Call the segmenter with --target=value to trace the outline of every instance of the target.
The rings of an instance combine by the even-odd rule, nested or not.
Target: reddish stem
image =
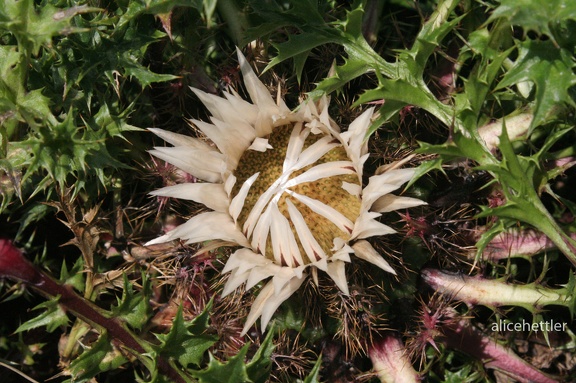
[[[79,318],[96,328],[105,329],[110,336],[118,341],[137,356],[147,352],[135,335],[125,328],[122,322],[114,318],[110,318],[103,315],[99,307],[75,293],[70,286],[58,283],[35,266],[23,256],[22,252],[18,249],[8,239],[0,239],[0,278],[7,278],[25,283],[41,294],[50,298],[59,297],[58,303]],[[186,383],[186,379],[176,370],[172,367],[166,359],[158,357],[157,362],[159,371],[176,383]]]
[[[542,372],[519,357],[513,351],[484,335],[465,320],[460,320],[446,324],[440,329],[444,336],[441,340],[450,348],[457,349],[468,354],[473,357],[484,362],[486,368],[495,369],[504,373],[521,383],[558,383],[558,380],[553,378]]]

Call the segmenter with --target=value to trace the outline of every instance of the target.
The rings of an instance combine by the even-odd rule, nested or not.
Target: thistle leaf
[[[18,333],[45,326],[48,332],[52,332],[61,326],[66,326],[68,322],[68,318],[63,308],[59,305],[58,301],[59,297],[55,297],[36,306],[33,310],[44,309],[46,310],[36,317],[20,325],[16,331]]]
[[[83,6],[77,6],[66,9],[60,9],[55,7],[50,4],[46,4],[36,9],[34,0],[0,0],[0,30],[5,30],[17,36],[19,47],[22,51],[37,55],[41,46],[50,46],[53,37],[62,34],[68,34],[79,30],[70,26],[70,20],[77,14],[99,11],[99,8]]]
[[[211,355],[208,368],[204,370],[191,372],[191,375],[199,379],[199,383],[247,383],[251,381],[247,373],[244,361],[249,345],[246,345],[233,357],[225,363],[221,363]]]
[[[319,375],[322,361],[322,357],[320,357],[315,364],[309,375],[308,375],[302,383],[319,383]]]
[[[123,354],[114,348],[109,337],[104,332],[95,343],[85,349],[81,355],[72,361],[70,365],[70,371],[73,377],[69,382],[79,383],[88,382],[97,375],[103,372],[117,369],[127,361]]]
[[[206,351],[217,341],[217,337],[206,333],[208,326],[209,312],[212,304],[210,302],[202,313],[189,323],[184,320],[182,312],[182,308],[179,309],[174,319],[170,332],[166,334],[155,335],[160,341],[160,345],[155,347],[158,354],[169,358],[175,358],[182,366],[186,367],[192,365],[199,366],[204,357]]]
[[[271,329],[250,362],[246,364],[246,371],[252,383],[264,383],[268,381],[269,376],[272,366],[271,356],[275,346],[272,342],[272,338],[275,332]]]
[[[117,305],[113,306],[111,310],[113,317],[117,317],[120,318],[133,328],[140,330],[148,321],[151,310],[149,302],[149,298],[151,291],[150,281],[143,274],[142,288],[137,292],[134,291],[132,283],[124,273],[124,285],[122,297],[118,301]]]
[[[488,21],[489,22],[499,18],[505,18],[509,20],[511,24],[522,26],[525,32],[534,31],[540,34],[545,34],[554,39],[555,37],[553,30],[554,23],[559,23],[565,20],[576,20],[576,3],[571,0],[551,0],[544,2],[537,0],[500,0],[500,4],[494,11]]]
[[[519,45],[519,56],[514,65],[506,74],[498,85],[497,89],[528,81],[533,83],[535,87],[534,101],[535,100],[534,118],[531,125],[531,131],[536,127],[545,122],[550,113],[557,113],[557,108],[566,105],[576,107],[576,103],[569,93],[569,89],[576,84],[576,75],[574,71],[575,66],[573,55],[565,49],[557,47],[550,41],[539,41],[527,40]]]

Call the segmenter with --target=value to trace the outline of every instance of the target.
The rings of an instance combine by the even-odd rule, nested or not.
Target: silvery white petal
[[[341,145],[339,141],[333,137],[329,136],[323,137],[307,148],[300,154],[297,161],[291,168],[292,171],[298,170],[307,166],[315,162],[331,150],[336,147]]]
[[[244,134],[255,134],[255,124],[259,111],[258,107],[244,100],[238,95],[232,95],[228,92],[224,92],[225,98],[212,94],[207,93],[195,88],[190,88],[208,109],[213,117],[213,118],[231,125],[236,130],[242,130]]]
[[[237,116],[237,115],[230,113],[232,108],[231,103],[227,99],[220,97],[216,95],[207,93],[199,89],[191,87],[190,88],[193,92],[200,100],[208,110],[212,116],[216,118],[221,120],[225,120],[227,116]]]
[[[321,99],[320,104],[316,105],[315,103],[309,101],[305,104],[311,106],[307,109],[311,112],[306,114],[305,121],[309,121],[305,126],[311,130],[314,135],[323,134],[333,136],[337,138],[340,136],[340,131],[338,126],[330,120],[328,113],[328,108],[321,105]],[[318,115],[318,109],[321,109],[321,111]]]
[[[347,143],[348,149],[348,153],[353,162],[358,163],[361,157],[367,153],[368,138],[367,135],[374,109],[373,107],[364,112],[351,123],[347,131],[340,135],[343,140]]]
[[[256,180],[260,173],[258,172],[253,175],[244,182],[241,187],[237,195],[231,200],[229,207],[229,212],[235,222],[236,222],[244,206],[245,201],[251,187]]]
[[[370,177],[368,185],[363,189],[363,205],[366,209],[370,208],[375,201],[382,196],[391,192],[397,189],[412,178],[415,173],[415,169],[411,168],[406,169],[399,169],[391,170],[383,174]]]
[[[304,264],[299,248],[293,233],[289,222],[279,210],[275,203],[271,203],[269,207],[271,214],[271,219],[270,232],[273,250],[276,263],[283,266],[296,267],[300,266]]]
[[[261,110],[270,111],[275,111],[275,113],[270,113],[270,117],[274,114],[278,114],[279,109],[271,96],[269,91],[264,84],[260,81],[243,55],[239,49],[237,48],[238,59],[242,73],[245,86],[253,103]]]
[[[279,265],[274,265],[276,269],[274,278],[272,280],[274,287],[275,294],[280,294],[282,289],[293,279],[296,278],[300,279],[303,278],[303,270],[308,266],[301,266],[296,268],[277,266]]]
[[[171,239],[182,239],[189,243],[197,243],[212,240],[221,240],[232,241],[247,248],[249,244],[246,238],[237,227],[229,214],[217,212],[208,212],[194,216],[185,223],[177,227],[168,233]]]
[[[246,285],[246,291],[250,289],[263,280],[274,275],[275,280],[279,273],[283,267],[277,265],[271,261],[263,257],[260,257],[267,261],[267,265],[256,267],[250,270]]]
[[[222,271],[223,274],[231,271],[236,270],[242,273],[249,271],[254,267],[265,265],[267,261],[267,259],[256,253],[247,248],[242,248],[235,251],[229,258],[226,262],[225,266]]]
[[[324,94],[319,101],[318,99],[317,105],[319,110],[320,109],[321,110],[319,118],[320,122],[326,126],[326,127],[330,127],[332,126],[332,122],[329,115],[329,103],[327,98]]]
[[[386,260],[378,253],[368,241],[364,240],[356,241],[352,247],[356,256],[373,264],[377,266],[383,270],[391,273],[396,275],[396,273]]]
[[[319,269],[326,272],[327,270],[327,258],[323,258],[316,262],[314,262],[310,265],[314,266]],[[314,268],[311,269],[314,270]],[[317,276],[317,273],[316,274]]]
[[[306,128],[310,129],[310,130],[314,135],[325,134],[330,134],[330,133],[327,127],[318,120],[317,119],[313,119],[312,121],[305,124]]]
[[[279,83],[277,89],[276,104],[278,107],[278,113],[273,116],[273,121],[276,127],[285,124],[289,122],[289,115],[291,114],[291,110],[287,106],[284,101],[282,97],[282,90],[281,83]]]
[[[236,121],[227,121],[219,119],[213,117],[209,120],[220,130],[220,132],[230,140],[235,142],[229,144],[247,148],[250,144],[256,137],[255,133],[255,129],[251,125],[246,122],[242,120]]]
[[[364,238],[383,235],[392,234],[396,232],[395,230],[388,226],[383,224],[376,220],[381,214],[374,212],[362,212],[355,222],[354,230],[351,237],[352,239],[359,238],[359,239]]]
[[[164,187],[160,189],[150,192],[151,195],[168,197],[194,201],[203,204],[213,210],[220,212],[227,212],[229,205],[229,200],[224,188],[223,184],[215,183],[185,183]]]
[[[262,193],[254,205],[247,218],[242,229],[248,238],[252,235],[252,231],[257,223],[260,215],[262,214],[262,212],[274,195],[277,192],[281,182],[281,179],[277,179],[264,193]]]
[[[255,129],[257,137],[265,137],[271,134],[274,126],[271,116],[270,118],[270,113],[266,113],[262,111],[259,111],[255,124]]]
[[[303,116],[305,120],[310,121],[315,120],[317,116],[318,117],[319,113],[318,112],[316,103],[315,103],[311,100],[306,100],[302,105],[301,103],[301,107],[303,107],[302,111],[304,112],[304,116]]]
[[[347,182],[343,182],[342,184],[342,188],[348,192],[350,194],[354,196],[359,197],[362,191],[362,188],[360,184],[349,183]]]
[[[313,235],[300,212],[287,197],[286,202],[291,220],[295,228],[302,246],[307,255],[310,262],[317,262],[326,258],[326,254]]]
[[[162,129],[154,128],[148,128],[148,130],[167,142],[174,146],[185,146],[190,148],[203,150],[210,151],[216,151],[216,148],[210,146],[204,142],[196,138],[189,136],[168,131]]]
[[[282,290],[279,294],[275,294],[274,287],[272,281],[268,282],[262,289],[255,300],[247,319],[241,335],[245,335],[250,328],[261,315],[261,326],[262,332],[264,332],[273,314],[282,303],[291,296],[294,292],[298,290],[305,278],[293,278]]]
[[[301,174],[291,179],[284,184],[284,187],[289,188],[303,183],[312,182],[324,178],[347,174],[354,174],[356,173],[352,163],[349,161],[333,161],[320,164],[312,167]]]
[[[222,173],[226,170],[226,165],[222,154],[214,151],[196,150],[181,146],[179,147],[157,147],[153,150],[150,150],[149,153],[204,181],[215,183],[222,183]]]
[[[252,234],[252,241],[251,239],[252,248],[257,252],[265,256],[266,252],[267,242],[271,224],[271,219],[270,208],[267,208],[263,214],[259,218]]]
[[[268,282],[260,291],[258,295],[252,304],[251,309],[248,315],[243,329],[240,335],[244,336],[256,321],[261,315],[265,307],[265,304],[273,297],[274,293],[274,288],[271,282]],[[262,326],[263,333],[267,326]]]
[[[251,142],[255,137],[254,129],[247,125],[248,129],[234,129],[233,126],[238,126],[238,124],[234,125],[228,124],[220,120],[213,118],[212,120],[213,124],[211,124],[198,120],[191,119],[190,122],[203,132],[219,149],[229,160],[231,164],[230,168],[234,169],[245,150],[249,147]]]
[[[404,165],[410,161],[415,157],[415,154],[412,154],[399,160],[394,161],[380,166],[376,169],[374,174],[379,175],[392,170],[401,168]]]
[[[342,238],[338,237],[337,237],[333,239],[333,246],[331,250],[334,253],[338,252],[347,247],[348,247],[347,241]]]
[[[302,126],[302,122],[297,122],[294,126],[289,139],[285,159],[283,165],[283,173],[289,171],[294,165],[298,159],[298,156],[301,154],[304,143],[310,132],[310,130]]]
[[[171,241],[175,239],[170,236],[170,233],[168,233],[149,241],[144,244],[144,246],[149,246],[167,242]]]
[[[359,161],[357,165],[356,164],[356,169],[360,177],[361,178],[363,174],[363,166],[365,162],[369,157],[370,154],[368,153],[364,154],[366,155],[361,156]]]
[[[347,218],[337,210],[319,201],[303,195],[287,190],[289,194],[303,203],[316,213],[324,217],[330,221],[334,224],[341,230],[346,233],[350,234],[353,232],[354,224]]]
[[[345,261],[337,260],[332,262],[328,262],[327,267],[327,273],[336,284],[341,291],[346,295],[349,295],[349,291],[345,271]]]
[[[236,182],[237,178],[232,174],[228,174],[228,176],[225,181],[224,184],[224,189],[227,195],[230,197],[231,194]]]
[[[228,277],[228,279],[222,291],[221,296],[225,297],[234,291],[248,279],[250,271],[240,272],[234,269]]]
[[[373,211],[384,213],[402,209],[405,209],[418,206],[424,205],[427,203],[417,198],[405,197],[398,196],[391,194],[386,194],[375,201],[370,209]]]
[[[248,150],[252,150],[260,152],[265,152],[266,150],[273,149],[273,147],[269,144],[269,140],[264,138],[256,137],[252,143],[248,148]]]
[[[248,102],[238,95],[225,92],[224,91],[224,95],[229,102],[233,109],[233,114],[241,118],[253,126],[255,125],[257,119],[258,113],[258,107]]]
[[[346,245],[346,246],[334,253],[330,258],[333,261],[339,260],[347,263],[351,262],[350,255],[350,253],[354,253],[354,251],[350,246]]]

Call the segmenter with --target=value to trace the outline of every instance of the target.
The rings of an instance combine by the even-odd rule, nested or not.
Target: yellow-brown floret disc
[[[236,195],[245,181],[256,173],[261,173],[251,187],[246,199],[242,210],[238,218],[238,226],[242,228],[250,212],[259,198],[282,174],[283,166],[293,125],[285,125],[276,128],[268,138],[268,143],[274,148],[263,152],[248,150],[244,153],[234,174],[237,178],[235,186],[232,192],[232,198]],[[294,192],[319,201],[331,207],[339,212],[354,223],[360,213],[361,201],[359,197],[351,194],[342,187],[344,183],[360,185],[360,181],[357,174],[348,174],[322,178],[311,182],[301,183],[289,189]],[[307,206],[284,192],[278,201],[278,209],[290,222],[290,218],[285,200],[288,198],[300,212],[314,237],[327,255],[332,254],[333,240],[338,237],[347,241],[354,227],[350,227],[348,232],[344,232],[328,219],[314,212]],[[334,161],[350,161],[343,146],[339,145],[329,151],[316,162],[291,174],[290,179],[295,177],[316,165]],[[323,135],[310,134],[303,145],[305,149],[323,137]],[[268,239],[266,253],[268,258],[273,260],[270,239]],[[293,233],[298,238],[294,225],[290,223]],[[299,243],[301,253],[306,260],[305,253]],[[315,259],[308,262],[314,262],[319,260]]]

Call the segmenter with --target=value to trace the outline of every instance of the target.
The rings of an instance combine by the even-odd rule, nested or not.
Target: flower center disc
[[[316,165],[336,161],[350,161],[344,147],[340,144],[328,151],[314,163],[297,170],[284,172],[283,168],[292,131],[300,127],[292,125],[277,126],[268,138],[268,142],[273,148],[263,152],[248,150],[244,153],[234,174],[237,179],[231,195],[236,196],[244,182],[256,173],[259,174],[249,191],[237,221],[239,227],[245,231],[244,226],[249,215],[260,197],[264,193],[278,180],[283,176],[287,180],[293,179]],[[361,204],[360,197],[352,194],[343,188],[344,183],[361,186],[358,174],[344,174],[323,177],[314,181],[299,183],[286,189],[320,202],[335,210],[354,223],[360,214]],[[309,207],[285,191],[281,191],[276,201],[272,200],[267,203],[277,203],[278,209],[288,220],[293,233],[298,243],[303,259],[309,263],[317,261],[308,259],[298,238],[295,227],[291,221],[286,200],[289,199],[302,215],[307,226],[318,243],[328,256],[333,253],[334,239],[341,238],[346,242],[350,237],[353,227],[348,230],[344,231],[327,218],[315,212]],[[303,151],[324,137],[323,134],[308,134],[302,147]],[[270,238],[267,238],[266,253],[267,258],[274,260]]]

